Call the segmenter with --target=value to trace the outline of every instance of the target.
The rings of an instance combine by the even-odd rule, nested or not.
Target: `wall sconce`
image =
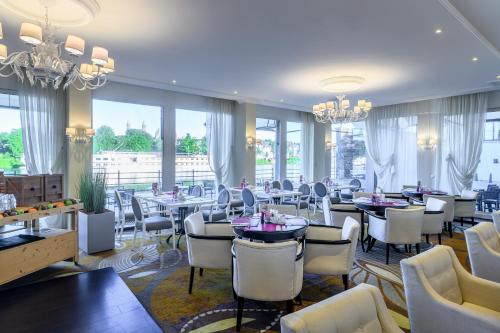
[[[80,128],[68,127],[70,128],[66,128],[66,134],[71,142],[81,144],[90,143],[91,139],[95,134],[95,130],[91,128]]]
[[[246,144],[248,149],[251,149],[255,147],[255,141],[256,141],[254,137],[250,136],[247,136],[246,139]]]
[[[325,141],[325,151],[326,151],[336,148],[336,144],[335,144],[330,141]]]
[[[426,138],[419,139],[417,140],[417,144],[421,149],[428,150],[432,150],[436,148],[437,144],[437,140],[436,138],[428,137]]]

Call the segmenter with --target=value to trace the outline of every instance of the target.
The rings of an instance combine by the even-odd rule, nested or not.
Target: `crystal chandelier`
[[[345,98],[345,95],[339,95],[333,100],[318,104],[313,106],[313,114],[317,122],[324,123],[344,123],[361,121],[367,118],[369,112],[372,107],[372,103],[365,100],[359,100],[356,106],[351,109],[349,100]]]
[[[49,24],[48,11],[46,6],[44,27],[30,23],[22,23],[19,38],[31,49],[27,51],[20,51],[7,54],[7,46],[0,44],[0,77],[7,77],[15,75],[23,82],[26,78],[32,87],[38,83],[44,88],[51,86],[56,90],[63,84],[64,90],[71,85],[79,90],[94,89],[101,87],[106,83],[108,74],[114,72],[114,59],[108,56],[108,50],[98,46],[93,47],[91,55],[91,63],[78,63],[80,57],[84,55],[85,42],[82,38],[69,34],[64,45],[64,49],[69,57],[69,60],[62,58],[62,51],[63,43],[57,41],[55,37],[55,28]],[[0,40],[3,36],[1,22],[0,23]]]

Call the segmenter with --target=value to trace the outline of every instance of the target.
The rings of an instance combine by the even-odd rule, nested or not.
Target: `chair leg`
[[[408,245],[406,244],[404,245],[405,249],[406,254],[408,251]]]
[[[452,222],[447,222],[448,226],[449,237],[452,238],[453,238]]]
[[[411,253],[412,251],[412,244],[408,244],[408,253]]]
[[[386,243],[386,265],[390,264],[389,263],[389,259],[390,245],[389,243]]]
[[[441,245],[442,239],[441,240],[441,235],[439,232],[438,237],[438,241],[439,245]]]
[[[189,294],[192,294],[192,290],[194,278],[195,268],[193,267],[191,267],[190,273],[189,290]]]
[[[475,217],[474,216],[472,217],[471,218],[472,225],[475,225],[476,223],[475,221]]]
[[[420,244],[418,243],[416,244],[415,245],[417,254],[420,254]]]
[[[137,232],[137,228],[138,227],[134,226],[134,233],[133,237],[132,248],[135,249],[135,245]]]
[[[295,301],[296,301],[298,305],[303,305],[302,299],[302,295],[301,292],[296,296]]]
[[[288,314],[293,313],[294,311],[294,304],[293,300],[288,300],[286,306],[287,315]]]
[[[203,275],[203,268],[200,268],[199,271],[199,276],[202,277]]]
[[[366,253],[371,250],[371,246],[370,246],[372,238],[369,234],[367,237],[367,245],[365,253],[366,251]]]
[[[237,315],[236,330],[238,333],[241,329],[242,316],[244,304],[244,298],[239,296],[237,298]]]
[[[347,274],[342,274],[342,278],[344,286],[344,289],[347,290],[348,290],[349,286],[348,279],[349,275]]]
[[[425,235],[426,239],[426,243],[430,244],[429,243],[429,234],[427,234]]]

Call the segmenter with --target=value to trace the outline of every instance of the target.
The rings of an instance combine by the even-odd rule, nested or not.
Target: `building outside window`
[[[97,131],[93,141],[93,172],[106,172],[109,188],[130,188],[138,190],[150,189],[153,183],[157,183],[161,188],[162,152],[162,140],[161,133],[162,111],[160,107],[93,99],[93,128]]]
[[[364,132],[365,130],[363,121],[355,123],[350,123],[336,124],[332,125],[331,178],[340,183],[347,182],[354,178],[366,180],[366,150],[364,138]]]
[[[4,92],[0,91],[0,170],[7,174],[25,174],[26,172],[20,115],[19,106],[19,98],[17,94],[10,92]]]
[[[207,113],[205,112],[180,109],[176,109],[176,149],[175,172],[175,181],[178,186],[188,187],[195,184],[200,184],[204,185],[206,189],[213,188],[215,180],[215,176],[210,168],[208,158],[208,151],[206,133],[206,121]]]
[[[276,165],[277,151],[276,146],[278,131],[278,121],[276,120],[257,118],[256,123],[256,185],[261,185],[266,181],[270,181],[274,180],[276,173]]]
[[[474,188],[487,188],[487,184],[493,183],[498,184],[500,183],[500,111],[486,113],[486,118],[484,134],[484,138],[480,162],[476,171]]]

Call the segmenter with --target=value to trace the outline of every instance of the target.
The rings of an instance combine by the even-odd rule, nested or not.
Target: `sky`
[[[14,128],[19,128],[21,127],[20,120],[20,114],[18,109],[2,108],[0,106],[0,132],[9,132]]]

